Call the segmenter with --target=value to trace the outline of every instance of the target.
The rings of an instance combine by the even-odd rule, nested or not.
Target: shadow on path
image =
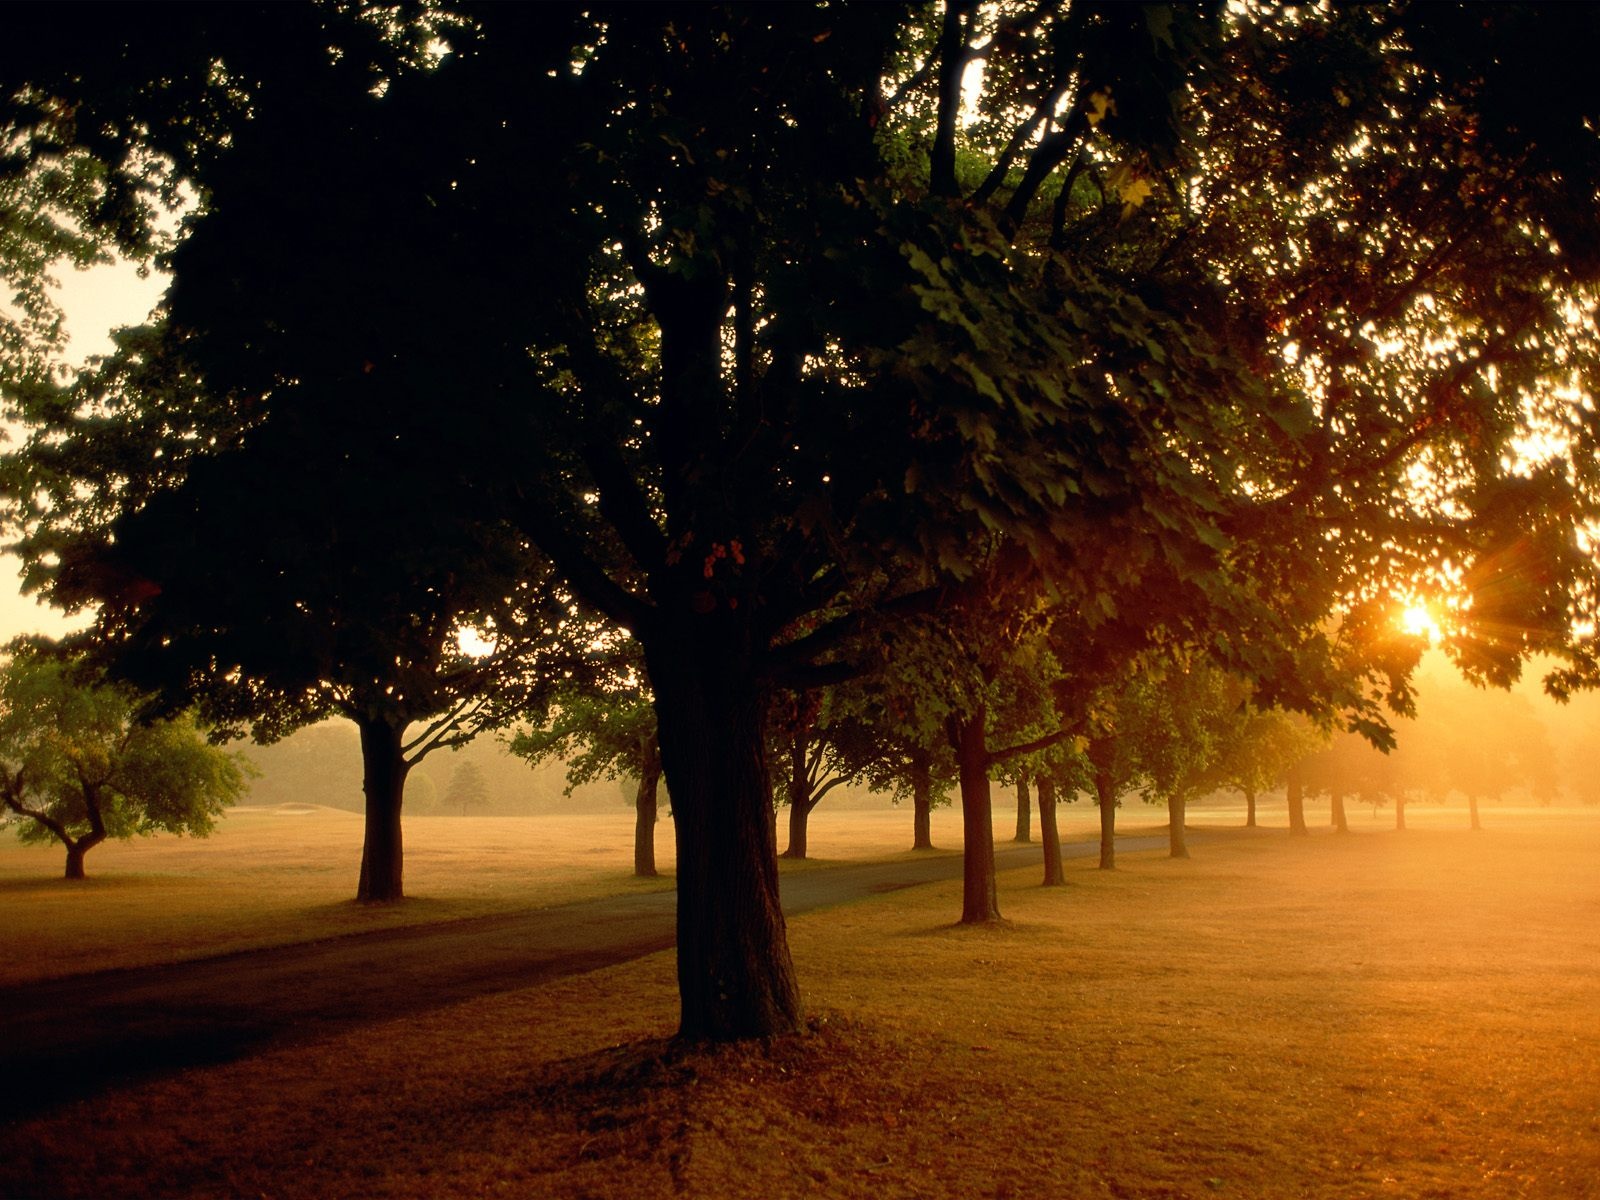
[[[0,1121],[8,1121],[142,1077],[237,1059],[265,1047],[323,1038],[355,1026],[520,988],[630,960],[674,946],[675,896],[668,891],[607,898],[524,912],[364,933],[170,964],[75,976],[0,989],[7,1036],[0,1048]],[[879,863],[853,864],[792,873],[781,878],[783,908],[789,916],[961,875],[962,857],[954,853]],[[996,849],[996,867],[1003,871],[1041,863],[1039,846],[1035,845]],[[1165,836],[1118,839],[1119,853],[1162,847]],[[1065,858],[1096,854],[1093,843],[1064,844]]]

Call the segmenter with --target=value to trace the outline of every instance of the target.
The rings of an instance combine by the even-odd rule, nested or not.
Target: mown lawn
[[[1066,889],[1043,891],[1030,868],[1002,878],[1003,928],[957,929],[957,885],[926,886],[794,920],[790,937],[815,1023],[809,1036],[710,1051],[672,1046],[674,971],[670,954],[135,1085],[0,1131],[0,1193],[8,1196],[551,1197],[1300,1197],[1582,1197],[1600,1195],[1600,813],[1489,811],[1491,828],[1475,836],[1446,814],[1416,812],[1406,834],[1363,822],[1357,834],[1291,839],[1280,830],[1197,833],[1191,862],[1128,854],[1114,874],[1070,863]]]

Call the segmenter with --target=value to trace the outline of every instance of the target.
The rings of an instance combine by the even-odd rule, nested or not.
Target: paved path
[[[469,998],[527,987],[668,949],[674,944],[674,894],[668,889],[508,914],[358,934],[164,965],[68,977],[0,990],[0,1080],[0,1120],[10,1119],[141,1076],[237,1058],[265,1047],[320,1038],[357,1025],[433,1008]],[[855,864],[792,872],[780,880],[784,911],[792,915],[961,875],[961,855],[946,853],[882,863]],[[1042,864],[1038,845],[997,849],[999,871]],[[1119,853],[1163,847],[1164,836],[1118,839]],[[1096,843],[1067,843],[1064,858],[1096,854]]]

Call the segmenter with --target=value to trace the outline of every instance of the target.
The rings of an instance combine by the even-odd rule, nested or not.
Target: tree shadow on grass
[[[5,1088],[0,1090],[0,1124],[35,1115],[65,1103],[89,1099],[105,1091],[189,1069],[228,1062],[244,1056],[267,1036],[258,1026],[219,1021],[207,1029],[197,1029],[191,1021],[178,1030],[154,1030],[107,1045],[102,1042],[66,1047],[56,1046],[17,1050],[5,1056]]]

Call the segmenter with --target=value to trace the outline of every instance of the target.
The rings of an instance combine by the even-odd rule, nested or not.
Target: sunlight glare
[[[481,659],[493,653],[497,643],[491,638],[486,637],[478,630],[467,627],[459,630],[457,634],[457,644],[462,653],[473,659]]]
[[[1403,612],[1400,619],[1401,628],[1409,636],[1426,638],[1430,645],[1438,644],[1441,636],[1440,628],[1429,609],[1423,604],[1410,604]]]

